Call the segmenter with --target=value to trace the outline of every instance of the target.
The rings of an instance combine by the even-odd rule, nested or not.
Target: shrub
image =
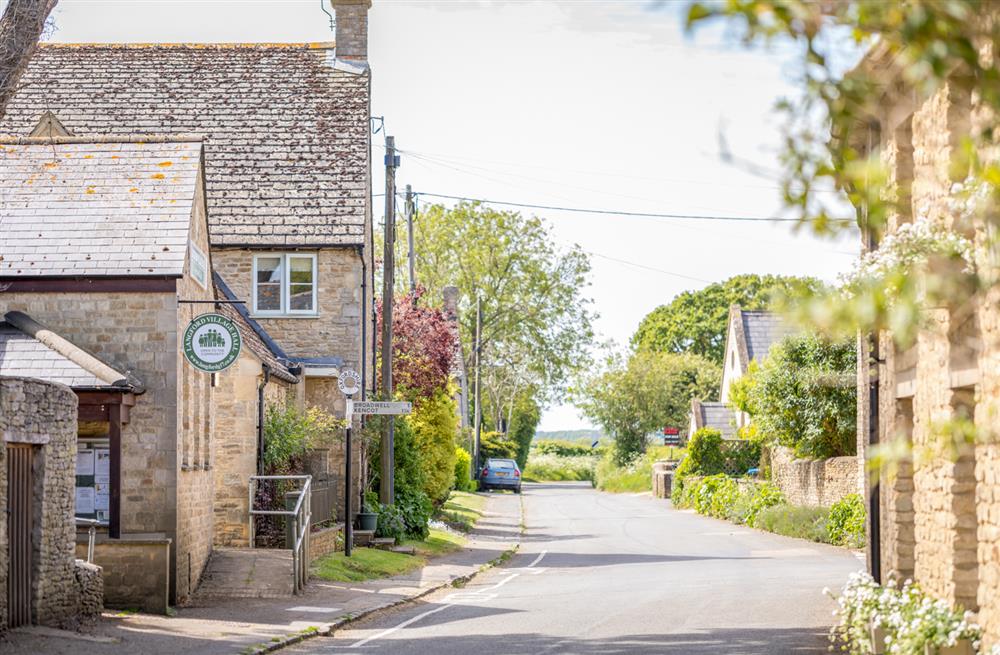
[[[806,539],[818,542],[830,543],[827,527],[828,510],[821,508],[805,507],[788,504],[780,504],[763,509],[759,514],[756,522],[757,526],[765,530],[786,536]]]
[[[461,491],[475,491],[476,486],[475,481],[471,479],[471,455],[463,447],[455,447],[455,453],[454,476],[454,489]]]
[[[268,407],[265,419],[264,430],[265,443],[264,452],[264,463],[267,474],[272,475],[301,472],[300,465],[308,449],[328,447],[337,441],[341,436],[341,429],[345,426],[344,422],[321,408],[313,407],[303,411],[292,405]]]
[[[406,487],[401,489],[397,488],[395,496],[395,505],[399,512],[405,527],[405,536],[422,539],[428,535],[429,529],[428,524],[432,514],[433,506],[430,500],[424,492],[410,487]]]
[[[864,546],[866,538],[865,524],[866,514],[864,503],[860,495],[856,494],[851,494],[846,496],[831,507],[827,526],[831,542],[838,545],[854,548],[860,548]]]
[[[701,428],[692,435],[687,446],[687,455],[677,468],[674,476],[681,478],[690,475],[713,475],[723,473],[725,460],[721,447],[722,438],[721,433],[717,430],[706,428]]]
[[[524,470],[522,476],[524,480],[533,481],[573,481],[594,480],[597,458],[592,456],[563,456],[552,454],[540,454],[532,453]]]
[[[515,459],[517,455],[517,443],[510,439],[500,432],[485,432],[480,435],[480,464],[483,464],[487,458]]]
[[[422,490],[436,506],[446,500],[454,484],[455,450],[454,443],[458,430],[458,420],[456,404],[451,394],[453,389],[448,388],[436,392],[428,396],[418,396],[415,401],[413,412],[407,419],[413,431],[413,443],[417,450],[419,464],[423,472]]]
[[[407,533],[406,522],[400,509],[395,505],[376,505],[376,510],[378,517],[376,532],[376,536],[395,539],[399,542],[406,538]]]
[[[584,456],[588,456],[594,454],[589,445],[581,443],[564,440],[556,440],[539,440],[533,444],[533,454],[547,454],[565,457]]]
[[[777,487],[770,483],[755,485],[755,492],[751,498],[744,517],[744,522],[751,527],[758,527],[758,521],[760,513],[766,509],[784,503],[784,497],[781,491]]]

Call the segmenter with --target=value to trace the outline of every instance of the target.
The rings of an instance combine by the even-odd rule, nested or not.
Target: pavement
[[[827,635],[835,602],[822,594],[823,587],[840,588],[850,573],[864,567],[858,552],[784,537],[670,508],[669,502],[646,495],[609,495],[577,483],[524,484],[526,530],[519,553],[503,566],[484,573],[462,589],[444,589],[390,611],[376,613],[324,637],[311,639],[281,650],[282,655],[347,654],[441,655],[579,654],[583,655],[740,654],[778,655],[828,652]]]
[[[484,512],[463,551],[433,559],[425,568],[404,575],[361,583],[334,583],[313,579],[301,595],[282,598],[205,599],[203,603],[178,609],[172,616],[107,611],[98,623],[83,634],[34,627],[14,630],[0,638],[0,653],[14,655],[78,655],[82,652],[92,655],[211,655],[256,653],[314,632],[323,633],[363,615],[380,611],[419,597],[442,587],[450,588],[454,581],[467,579],[481,572],[484,566],[516,546],[521,537],[521,497],[513,494],[491,494]]]

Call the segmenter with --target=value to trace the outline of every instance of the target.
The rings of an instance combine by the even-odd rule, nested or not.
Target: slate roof
[[[105,363],[58,337],[62,343],[64,352],[59,351],[9,322],[0,320],[0,376],[10,376],[27,377],[60,383],[77,388],[116,388],[141,389],[141,385],[126,374],[117,372]],[[76,351],[72,354],[67,347]]]
[[[742,326],[745,337],[747,352],[749,359],[759,361],[766,357],[771,347],[782,339],[795,333],[795,328],[782,319],[779,315],[772,312],[761,310],[752,311],[740,310]]]
[[[731,408],[720,402],[704,402],[695,400],[692,404],[692,410],[696,412],[695,425],[699,428],[705,427],[718,430],[724,439],[736,439],[735,415]]]
[[[91,276],[114,275],[143,276],[154,275],[181,276],[183,269],[200,162],[201,142],[190,136],[150,143],[149,137],[108,138],[97,142],[76,138],[0,140],[0,276]]]
[[[0,126],[0,133],[29,134],[47,109],[74,135],[137,133],[196,133],[205,135],[206,188],[210,237],[212,246],[363,245],[369,190],[369,74],[365,66],[335,59],[332,44],[87,44],[83,45],[43,44],[35,53]]]
[[[291,372],[286,364],[287,359],[283,351],[273,341],[266,331],[257,321],[250,317],[243,304],[227,303],[220,303],[217,307],[217,312],[234,321],[238,326],[244,345],[250,349],[261,361],[270,367],[273,375],[285,381],[293,384],[298,382],[299,378]],[[213,273],[216,297],[231,300],[236,300],[235,296],[218,273]]]

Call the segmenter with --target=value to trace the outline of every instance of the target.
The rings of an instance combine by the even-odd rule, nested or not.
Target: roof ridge
[[[185,42],[167,43],[145,42],[81,42],[77,43],[59,42],[44,42],[37,44],[42,48],[96,48],[119,49],[252,49],[291,49],[318,50],[335,49],[335,44],[332,40],[322,42]]]
[[[12,135],[0,135],[0,144],[13,145],[91,144],[120,143],[192,143],[204,141],[205,136],[194,134],[176,134],[172,135],[156,134],[127,134],[125,135],[58,136],[44,136],[32,137]]]

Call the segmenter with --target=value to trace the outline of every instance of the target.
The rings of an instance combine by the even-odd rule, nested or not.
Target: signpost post
[[[345,508],[345,534],[344,549],[345,557],[351,557],[353,542],[353,529],[351,509],[352,487],[352,441],[353,405],[352,396],[361,390],[361,377],[356,371],[345,369],[340,372],[338,379],[338,388],[346,396],[345,413],[345,418],[347,422],[345,433],[345,447],[346,451],[345,464],[345,492],[344,496]]]

